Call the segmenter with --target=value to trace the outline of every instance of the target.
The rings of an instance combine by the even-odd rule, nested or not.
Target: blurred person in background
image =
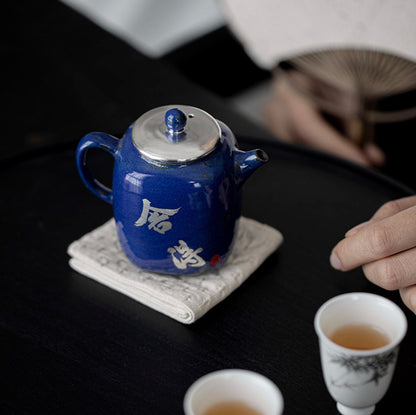
[[[317,0],[312,2],[305,0],[284,1],[280,0],[238,1],[220,0],[230,28],[243,45],[247,53],[258,66],[274,73],[274,79],[271,92],[264,111],[268,127],[280,139],[309,146],[350,160],[365,166],[384,166],[388,160],[384,151],[378,144],[374,132],[375,124],[388,122],[396,119],[400,121],[416,117],[416,98],[414,92],[416,84],[416,3],[411,0],[370,0],[346,2],[341,0]],[[399,112],[390,103],[394,98],[402,100]],[[389,112],[386,104],[390,104]]]

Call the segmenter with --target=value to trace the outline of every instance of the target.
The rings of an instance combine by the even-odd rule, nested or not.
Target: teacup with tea
[[[281,393],[277,386],[269,379],[258,373],[246,370],[238,369],[225,369],[210,373],[200,378],[192,384],[186,393],[184,400],[184,410],[186,415],[281,415],[283,411],[283,398]]]
[[[396,364],[400,343],[407,331],[407,320],[402,310],[393,302],[383,297],[368,293],[349,293],[332,298],[324,303],[316,313],[314,322],[319,341],[322,367],[324,378],[328,391],[337,403],[337,408],[342,415],[369,415],[374,412],[376,403],[380,401],[387,391],[390,385]]]

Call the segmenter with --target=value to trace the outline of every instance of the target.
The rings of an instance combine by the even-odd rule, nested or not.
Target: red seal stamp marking
[[[217,254],[213,256],[210,261],[210,266],[215,266],[219,263],[221,259],[220,255]]]

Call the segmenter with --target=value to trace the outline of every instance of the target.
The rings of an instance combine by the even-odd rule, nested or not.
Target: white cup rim
[[[192,400],[194,396],[198,389],[204,386],[204,384],[210,381],[214,378],[221,376],[226,376],[241,375],[248,376],[259,379],[266,383],[273,392],[276,399],[277,406],[276,411],[277,409],[276,415],[277,415],[283,412],[284,402],[282,394],[280,390],[275,383],[265,376],[257,372],[245,369],[231,368],[233,369],[223,369],[211,372],[204,375],[196,380],[188,389],[185,394],[183,404],[186,415],[192,413]]]
[[[407,320],[405,315],[401,308],[392,301],[382,296],[376,294],[363,292],[350,292],[332,297],[321,305],[315,315],[314,322],[314,327],[319,339],[331,345],[331,347],[335,350],[353,355],[367,356],[376,354],[380,354],[391,350],[400,344],[404,337],[407,331]],[[345,298],[368,298],[373,300],[375,299],[390,307],[399,317],[401,323],[398,335],[387,345],[379,348],[368,350],[357,350],[344,347],[337,344],[332,341],[328,337],[323,331],[320,324],[321,318],[326,309],[333,304]]]

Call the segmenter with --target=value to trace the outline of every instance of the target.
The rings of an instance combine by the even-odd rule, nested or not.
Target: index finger
[[[416,206],[412,206],[393,215],[375,222],[371,222],[352,235],[340,241],[332,250],[330,261],[332,266],[337,269],[346,271],[411,248],[416,246]]]
[[[392,200],[382,205],[374,214],[371,220],[380,220],[393,215],[399,212],[412,206],[416,205],[416,194],[411,196],[405,197],[398,199]]]
[[[397,213],[408,208],[416,205],[416,195],[406,197],[389,201],[382,205],[373,215],[369,220],[359,224],[350,229],[346,232],[345,236],[350,236],[356,233],[360,229],[372,222],[381,220]]]

